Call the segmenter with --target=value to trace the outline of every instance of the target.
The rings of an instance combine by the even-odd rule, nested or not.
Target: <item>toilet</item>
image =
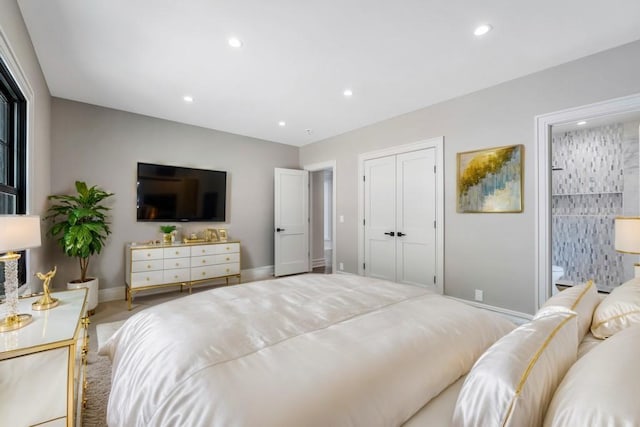
[[[559,266],[553,265],[552,268],[552,295],[556,295],[559,291],[556,285],[557,281],[562,277],[564,276],[564,270],[563,268]]]

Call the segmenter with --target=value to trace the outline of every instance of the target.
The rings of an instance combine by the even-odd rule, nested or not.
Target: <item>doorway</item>
[[[633,122],[633,117],[640,117],[640,94],[535,117],[536,118],[537,166],[536,186],[537,220],[536,292],[535,299],[537,309],[551,296],[558,281],[580,282],[593,273],[586,264],[595,260],[603,271],[615,266],[615,271],[604,274],[600,288],[606,291],[612,284],[617,286],[629,273],[626,264],[632,264],[627,255],[619,255],[611,248],[612,244],[589,243],[588,239],[609,240],[613,239],[613,222],[616,215],[630,214],[637,215],[640,208],[638,200],[640,193],[632,197],[624,192],[624,181],[618,189],[608,184],[604,186],[593,170],[585,175],[586,166],[577,167],[571,164],[577,158],[574,152],[569,159],[570,148],[565,149],[562,144],[575,146],[575,140],[602,139],[602,134],[618,133],[623,136],[608,139],[625,140],[625,122]],[[628,173],[625,179],[624,165],[626,153],[622,156],[617,152],[609,163],[623,163],[618,172],[623,180],[628,179],[627,193],[635,186],[634,192],[638,193],[638,177]],[[592,159],[585,164],[604,162],[605,155],[591,153]],[[590,252],[591,259],[580,260],[575,255],[577,250]],[[561,236],[582,233],[576,244]],[[579,169],[583,180],[576,180],[576,172],[571,173],[570,168]],[[623,149],[619,143],[620,147],[598,148],[614,152]],[[589,223],[597,223],[599,228],[589,227]],[[612,170],[610,164],[600,171]],[[571,264],[565,269],[562,263]],[[558,146],[554,147],[554,137]],[[622,259],[617,262],[612,257]],[[586,185],[579,184],[586,180]],[[554,254],[554,238],[556,250]]]
[[[335,161],[329,161],[310,165],[303,167],[310,173],[310,204],[309,208],[310,216],[309,260],[313,272],[318,273],[330,274],[336,271],[336,242],[335,231],[336,207],[335,203],[336,173]]]

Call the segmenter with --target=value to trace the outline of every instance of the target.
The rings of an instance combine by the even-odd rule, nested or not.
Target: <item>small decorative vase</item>
[[[168,244],[172,243],[172,234],[170,233],[164,233],[163,236],[163,243]]]

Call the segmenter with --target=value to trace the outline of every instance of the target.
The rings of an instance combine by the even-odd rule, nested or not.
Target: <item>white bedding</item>
[[[113,426],[390,426],[402,424],[434,397],[469,371],[476,359],[494,342],[515,326],[499,316],[438,295],[422,288],[348,275],[303,275],[211,290],[150,308],[132,317],[105,345],[101,351],[110,355],[113,362],[112,387],[108,408],[108,425]]]

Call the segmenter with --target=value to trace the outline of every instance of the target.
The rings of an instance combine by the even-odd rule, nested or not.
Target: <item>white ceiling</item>
[[[59,97],[293,145],[304,145],[597,52],[640,39],[640,0],[541,0],[533,1],[413,0],[395,1],[373,0],[227,0],[18,0],[19,4],[52,95]],[[475,26],[488,21],[495,29],[480,39],[472,35]],[[245,43],[241,49],[230,48],[226,40],[235,35]],[[345,88],[351,88],[355,94],[348,100],[342,94]],[[192,95],[195,101],[189,105],[182,100],[184,95]],[[286,121],[286,127],[277,126],[280,120]]]

